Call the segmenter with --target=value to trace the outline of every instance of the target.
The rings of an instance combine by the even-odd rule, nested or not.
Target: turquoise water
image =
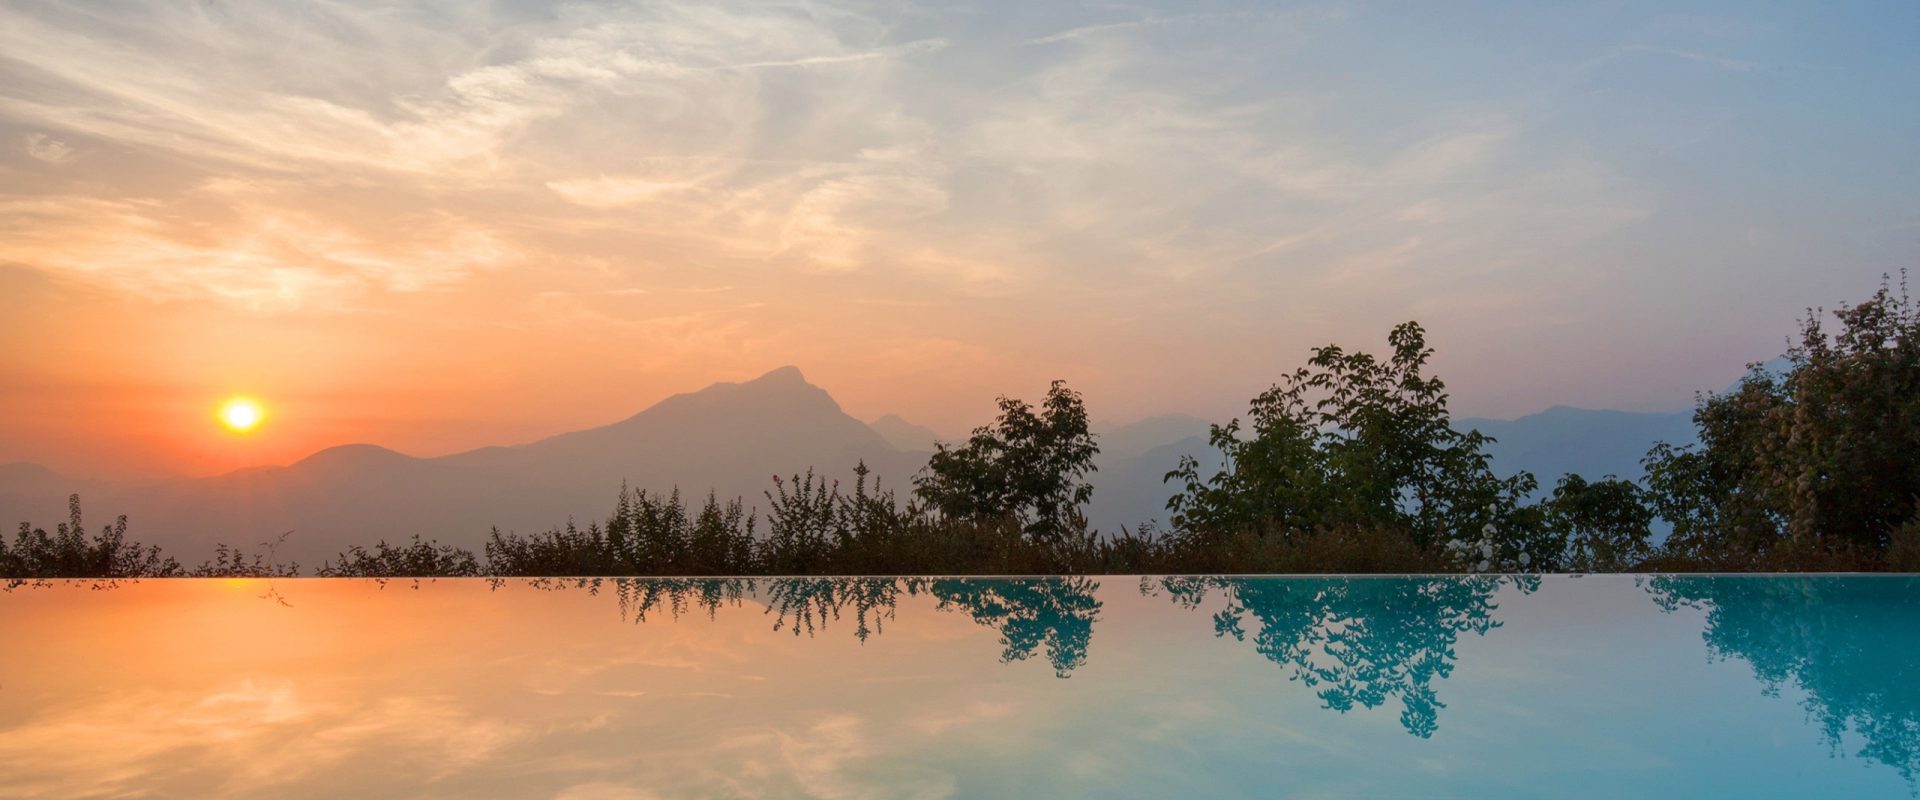
[[[1899,576],[944,579],[516,581],[156,580],[106,587],[81,582],[18,587],[0,596],[0,797],[324,797],[985,797],[1915,797],[1920,768],[1920,579]]]

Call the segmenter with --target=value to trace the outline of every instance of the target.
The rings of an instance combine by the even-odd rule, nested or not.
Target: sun
[[[264,410],[258,402],[249,397],[234,397],[222,404],[217,415],[220,422],[229,430],[239,433],[249,433],[260,425],[265,416]]]

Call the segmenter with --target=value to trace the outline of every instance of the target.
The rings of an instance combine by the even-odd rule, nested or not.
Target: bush
[[[90,537],[83,523],[80,499],[77,494],[69,496],[69,522],[58,525],[53,535],[22,521],[10,547],[0,538],[0,576],[17,582],[24,579],[88,578],[112,579],[177,576],[184,573],[176,560],[162,555],[158,546],[143,546],[126,538],[127,518],[123,516]]]
[[[371,551],[356,545],[339,555],[338,562],[326,562],[316,573],[317,577],[340,578],[453,577],[468,577],[481,575],[482,571],[473,553],[450,545],[443,545],[431,540],[424,541],[416,534],[408,545],[395,547],[381,539]]]

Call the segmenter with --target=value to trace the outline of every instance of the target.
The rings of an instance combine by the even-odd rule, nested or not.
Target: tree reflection
[[[789,629],[797,636],[804,632],[808,635],[825,628],[829,622],[841,620],[843,613],[853,618],[855,637],[864,643],[873,634],[881,632],[882,621],[893,618],[899,595],[909,589],[905,581],[892,578],[789,578],[772,580],[768,588],[768,613],[776,615],[775,630]]]
[[[970,616],[976,623],[997,629],[1001,633],[1002,662],[1026,660],[1044,645],[1048,661],[1058,677],[1065,678],[1085,663],[1093,627],[1102,605],[1094,595],[1100,584],[1085,577],[1028,579],[917,579],[914,588],[932,594],[942,610],[955,610]]]
[[[1770,697],[1790,685],[1804,692],[1803,707],[1837,752],[1850,729],[1863,741],[1856,755],[1892,766],[1911,785],[1920,777],[1920,580],[1908,577],[1741,577],[1672,576],[1651,578],[1647,588],[1664,611],[1685,607],[1704,609],[1707,619],[1703,636],[1712,657],[1746,660]]]
[[[641,623],[664,615],[674,619],[697,610],[712,619],[722,607],[736,607],[749,598],[766,601],[766,613],[774,618],[772,629],[811,637],[838,622],[850,621],[853,635],[862,642],[882,632],[884,623],[893,619],[902,596],[930,595],[939,610],[959,612],[1000,634],[1002,662],[1024,661],[1043,650],[1057,677],[1066,678],[1086,661],[1087,648],[1102,604],[1095,596],[1100,584],[1087,578],[1024,578],[1018,579],[849,577],[845,578],[798,577],[760,580],[741,578],[597,578],[490,580],[495,589],[510,583],[540,590],[581,589],[596,595],[608,588],[618,599],[622,618]]]
[[[1400,721],[1408,732],[1425,739],[1437,732],[1439,710],[1444,708],[1432,684],[1451,675],[1455,659],[1454,644],[1463,633],[1483,634],[1501,624],[1493,618],[1493,593],[1508,581],[1528,592],[1538,587],[1538,577],[1505,578],[1492,576],[1373,579],[1232,578],[1182,576],[1160,579],[1157,591],[1152,581],[1143,581],[1143,593],[1163,591],[1182,607],[1197,608],[1217,589],[1224,597],[1225,607],[1213,616],[1215,635],[1246,642],[1250,634],[1256,652],[1291,671],[1290,678],[1315,689],[1327,708],[1346,713],[1357,706],[1372,709],[1397,696],[1403,706]],[[1249,635],[1248,617],[1259,624]]]

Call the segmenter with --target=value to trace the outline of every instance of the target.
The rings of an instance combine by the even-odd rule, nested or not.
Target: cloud
[[[438,698],[398,696],[355,702],[320,699],[291,682],[249,682],[203,692],[139,691],[106,698],[92,705],[42,713],[0,732],[0,761],[13,767],[0,777],[0,790],[30,796],[95,796],[139,792],[184,783],[201,787],[189,794],[260,795],[319,773],[374,758],[403,760],[426,774],[447,774],[486,759],[526,734],[512,723],[474,717]]]
[[[1630,45],[1620,49],[1626,52],[1640,52],[1661,54],[1734,72],[1755,72],[1774,68],[1769,65],[1676,48],[1638,45]]]
[[[497,267],[512,257],[512,250],[488,229],[448,215],[429,215],[410,231],[375,238],[308,212],[269,203],[245,201],[223,206],[219,215],[211,220],[182,205],[139,199],[109,200],[72,196],[0,200],[0,261],[30,264],[51,273],[155,300],[214,299],[256,309],[295,308],[370,291],[415,292],[444,288],[477,271]]]
[[[28,155],[35,160],[56,165],[65,163],[73,157],[73,149],[65,143],[42,133],[33,133],[26,137],[25,148]]]
[[[1215,18],[1210,15],[1183,15],[1174,17],[1158,17],[1136,20],[1079,26],[1052,34],[1025,40],[1020,44],[1027,45],[1044,45],[1080,39],[1099,34]]]

